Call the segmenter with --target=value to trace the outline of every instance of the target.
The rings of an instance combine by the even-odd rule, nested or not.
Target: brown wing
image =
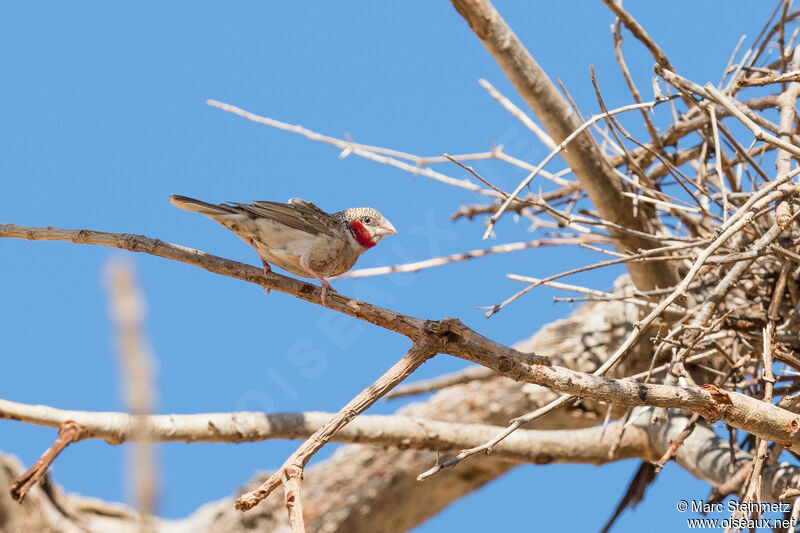
[[[292,198],[288,204],[268,201],[257,201],[250,204],[230,203],[227,204],[255,217],[262,217],[270,219],[295,229],[301,230],[314,235],[323,234],[334,236],[335,225],[332,216],[322,210],[312,203],[303,200]]]

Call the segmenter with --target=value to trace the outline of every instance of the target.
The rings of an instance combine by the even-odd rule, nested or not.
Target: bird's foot
[[[265,275],[265,278],[268,278],[269,273],[271,272],[271,268],[269,264],[264,260],[262,259],[263,266],[263,270]],[[271,291],[269,287],[265,288],[265,295],[269,295]]]
[[[336,292],[327,280],[312,269],[308,264],[304,257],[300,257],[300,266],[313,277],[318,280],[321,284],[321,301],[322,305],[327,307],[326,298],[328,291]]]
[[[319,279],[321,283],[321,301],[323,306],[327,306],[326,299],[327,291],[336,292],[333,288],[328,281],[320,277]]]

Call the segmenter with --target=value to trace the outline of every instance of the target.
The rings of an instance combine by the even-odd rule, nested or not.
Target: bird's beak
[[[376,228],[375,233],[376,236],[383,236],[393,234],[398,234],[394,226],[387,219],[383,219],[382,223]]]

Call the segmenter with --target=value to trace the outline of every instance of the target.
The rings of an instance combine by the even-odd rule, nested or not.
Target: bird
[[[334,213],[327,213],[312,203],[298,198],[292,198],[286,203],[259,200],[249,204],[230,202],[215,204],[180,195],[173,195],[168,198],[173,205],[183,210],[200,213],[229,229],[245,242],[251,245],[262,260],[265,277],[270,273],[272,264],[294,275],[319,280],[322,289],[321,296],[322,304],[326,305],[326,295],[329,290],[335,292],[326,278],[337,276],[351,269],[362,254],[376,245],[384,236],[397,234],[396,227],[378,211],[369,207],[350,208]]]

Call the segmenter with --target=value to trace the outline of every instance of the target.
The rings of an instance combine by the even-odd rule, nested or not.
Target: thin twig
[[[619,348],[592,375],[601,377],[622,358],[642,336],[647,327],[669,306],[686,293],[688,287],[700,270],[709,256],[734,234],[752,221],[755,215],[753,211],[772,200],[770,193],[791,179],[793,174],[800,173],[800,169],[765,185],[748,199],[728,220],[720,229],[724,229],[698,256],[691,268],[669,296],[664,299],[643,319],[633,325],[633,330]],[[445,468],[451,468],[468,457],[481,452],[490,452],[493,446],[517,429],[534,420],[541,417],[572,401],[574,397],[570,394],[564,394],[549,404],[532,412],[512,420],[508,428],[489,441],[480,446],[461,451],[458,455],[418,476],[420,479],[431,476]],[[785,191],[781,191],[781,196],[789,193]]]
[[[520,183],[517,187],[501,205],[497,212],[489,218],[483,238],[488,239],[492,232],[495,224],[511,203],[542,169],[572,141],[576,138],[594,123],[604,119],[605,117],[638,109],[651,109],[656,105],[664,101],[657,101],[647,102],[640,104],[631,104],[609,111],[606,113],[593,116],[582,124],[568,136],[529,174]]]
[[[393,399],[432,392],[456,385],[480,380],[484,380],[496,376],[494,372],[487,368],[482,366],[472,366],[460,371],[451,373],[433,378],[400,385],[385,395],[385,399]]]
[[[22,475],[14,480],[10,486],[10,493],[12,498],[17,502],[21,503],[27,493],[34,484],[45,474],[52,463],[59,454],[71,443],[80,440],[83,429],[76,421],[68,420],[62,423],[59,429],[58,436],[52,446],[46,450],[38,460]]]
[[[552,138],[537,124],[525,113],[510,100],[504,96],[485,79],[479,79],[479,83],[489,94],[493,98],[505,109],[521,122],[524,125],[533,132],[536,136],[548,149],[553,150],[556,145]]]
[[[265,498],[280,484],[283,477],[288,475],[287,470],[293,472],[292,477],[302,476],[303,469],[312,456],[334,436],[337,431],[374,403],[407,377],[434,354],[428,346],[415,343],[405,356],[376,381],[349,402],[330,421],[307,440],[293,453],[275,473],[257,488],[242,495],[235,502],[236,509],[244,511],[252,508]]]
[[[692,415],[683,431],[674,439],[670,441],[669,447],[665,454],[655,463],[656,472],[659,472],[666,464],[668,462],[674,458],[679,448],[692,432],[696,426],[700,418],[699,415]]]
[[[349,271],[332,279],[339,279],[358,278],[396,273],[414,273],[424,269],[442,266],[453,263],[497,254],[507,253],[546,246],[571,245],[577,245],[585,243],[610,243],[611,239],[598,236],[588,236],[586,237],[569,237],[550,239],[539,239],[534,241],[509,243],[482,249],[477,249],[466,252],[454,254],[448,256],[436,257],[420,261],[395,265],[357,269]]]
[[[422,168],[420,164],[413,165],[397,159],[399,157],[416,162],[423,159],[412,155],[368,145],[359,144],[320,134],[299,125],[292,125],[266,117],[260,116],[235,106],[214,100],[207,100],[208,105],[261,124],[302,135],[313,141],[317,141],[332,145],[343,150],[342,156],[352,154],[400,169],[415,175],[420,175],[440,182],[445,184],[489,196],[497,196],[495,192],[478,186],[468,180],[459,180],[427,168]]]

